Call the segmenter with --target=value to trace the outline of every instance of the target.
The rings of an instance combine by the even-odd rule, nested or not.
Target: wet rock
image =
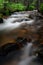
[[[0,65],[3,65],[3,62],[5,65],[5,63],[9,61],[9,62],[13,60],[19,60],[21,55],[22,55],[22,52],[20,48],[19,50],[19,46],[13,43],[8,43],[4,45],[5,46],[0,47]]]
[[[26,38],[18,37],[16,40],[17,42],[21,47],[27,45],[27,39]]]
[[[0,24],[4,23],[3,22],[3,19],[1,17],[0,19]]]
[[[1,55],[6,55],[6,54],[18,49],[19,48],[18,45],[17,45],[13,43],[8,43],[0,47],[0,55],[3,54]]]

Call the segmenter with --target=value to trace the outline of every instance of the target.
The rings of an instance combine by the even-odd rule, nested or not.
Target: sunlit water
[[[17,21],[17,22],[14,22],[15,20],[20,19],[20,17],[19,18],[13,18],[13,16],[21,16],[22,17],[22,16],[26,16],[26,15],[23,15],[23,14],[21,15],[21,14],[16,15],[15,14],[10,16],[12,16],[12,18],[9,17],[8,19],[3,19],[4,20],[4,23],[3,24],[0,24],[0,31],[4,30],[9,31],[21,27],[22,24],[32,24],[34,22],[34,20],[30,20],[30,21],[22,21],[22,22]],[[14,23],[13,23],[14,22]]]

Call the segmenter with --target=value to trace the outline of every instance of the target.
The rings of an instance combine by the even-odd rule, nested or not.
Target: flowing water
[[[28,43],[27,46],[24,47],[24,51],[22,59],[20,63],[18,64],[21,65],[43,65],[38,59],[37,56],[32,55],[30,56],[31,51],[32,53],[32,43]]]
[[[24,14],[20,15],[22,14],[16,14],[18,15],[14,14],[12,15],[8,18],[7,19],[3,19],[4,21],[4,23],[2,24],[0,24],[0,31],[7,30],[5,31],[10,31],[14,29],[19,28],[22,26],[20,25],[27,23],[25,24],[30,24],[34,22],[34,20],[30,20],[26,22],[26,21],[23,20],[22,22],[16,21],[15,23],[15,20],[19,20],[22,18],[23,19],[27,16],[29,15]],[[16,15],[16,19],[15,17]],[[14,17],[13,18],[13,16],[14,16]],[[21,18],[20,17],[21,15]],[[14,23],[13,24],[13,22],[14,22]]]
[[[41,64],[37,57],[38,56],[31,55],[32,53],[31,54],[32,50],[32,43],[27,43],[27,47],[26,45],[23,49],[24,53],[23,51],[23,56],[20,58],[22,59],[19,64],[20,65],[43,65],[43,64]],[[10,23],[16,19],[14,18],[9,18],[8,20],[7,18],[7,22],[5,19],[5,22],[7,23],[0,25],[0,30],[9,30],[10,32],[10,28],[11,30],[19,27],[24,23],[27,23],[25,21],[21,22]],[[32,20],[30,21],[28,21],[27,24],[32,23],[34,21]]]

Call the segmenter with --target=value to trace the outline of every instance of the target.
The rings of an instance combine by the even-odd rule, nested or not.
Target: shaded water
[[[30,56],[31,51],[32,53],[32,43],[28,43],[26,47],[24,47],[24,51],[22,59],[20,63],[18,64],[21,65],[43,65],[37,57],[37,56],[32,55]]]

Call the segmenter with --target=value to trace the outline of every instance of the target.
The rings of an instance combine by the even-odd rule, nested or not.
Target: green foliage
[[[25,9],[25,6],[23,4],[19,3],[11,3],[7,4],[8,9],[12,11],[18,11],[16,10],[21,11]]]
[[[4,6],[2,5],[4,4],[0,4],[0,10],[2,10]]]
[[[29,6],[29,10],[34,10],[35,8],[35,6],[31,5]]]
[[[3,7],[3,1],[5,0],[0,0],[0,13],[2,11]]]
[[[33,0],[31,4],[28,6],[28,10],[34,10],[35,9],[36,1],[38,0]]]
[[[4,7],[4,3],[3,5],[4,0],[0,0],[0,9],[1,11]]]
[[[40,12],[43,13],[43,3],[41,3],[40,8]]]
[[[15,8],[17,8],[17,10],[21,10],[19,11],[25,10],[25,6],[23,4],[19,3],[17,3],[16,5],[15,3]]]
[[[0,13],[4,13],[4,14],[8,15],[13,12],[16,11],[22,11],[26,8],[25,7],[23,4],[19,3],[12,3],[14,2],[10,3],[12,2],[6,2],[8,3],[4,2],[6,3],[0,2],[1,3],[0,6]]]
[[[0,18],[4,17],[2,16],[4,15],[0,13]]]
[[[7,3],[7,9],[11,11],[14,11],[15,7],[15,4],[13,3]]]
[[[4,0],[0,0],[0,4],[2,4]]]

